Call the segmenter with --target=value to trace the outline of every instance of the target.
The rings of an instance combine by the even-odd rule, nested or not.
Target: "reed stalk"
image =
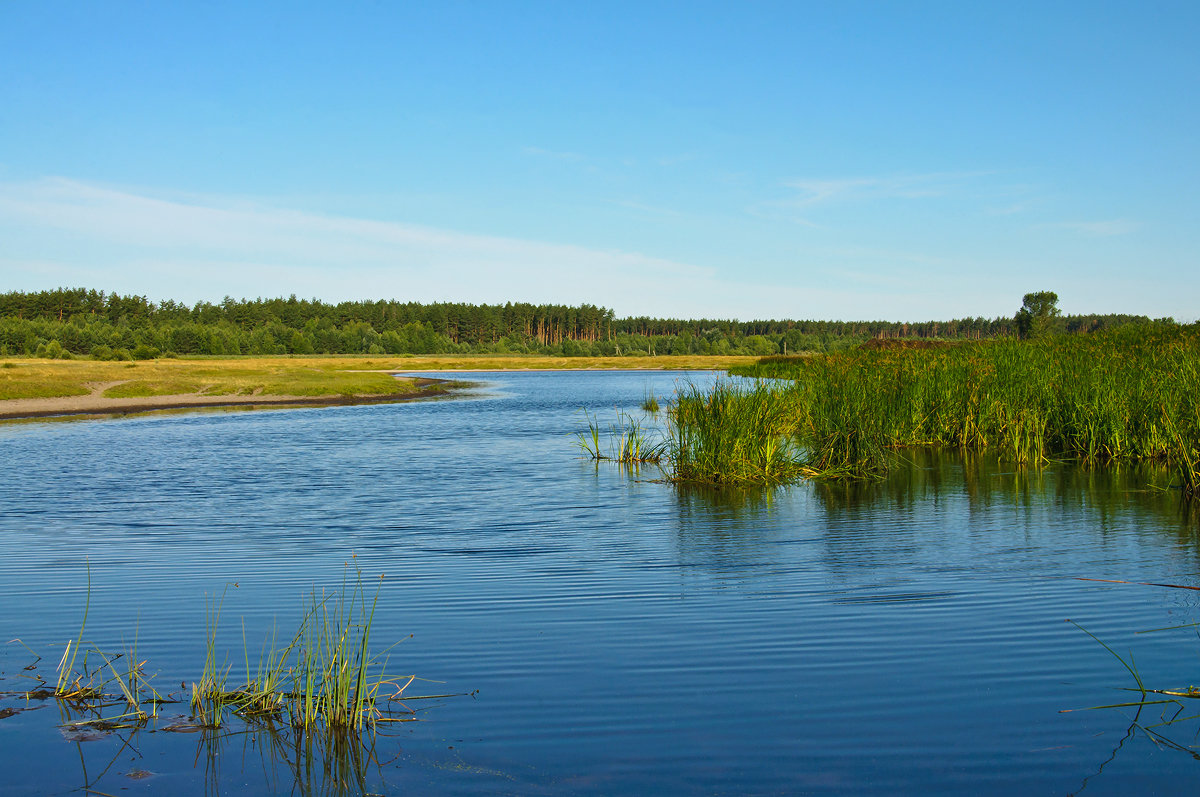
[[[95,694],[92,678],[87,675],[87,654],[85,653],[82,665],[84,674],[75,673],[75,663],[79,652],[84,643],[84,635],[90,607],[91,582],[90,575],[90,560],[85,560],[87,584],[84,610],[79,633],[75,640],[68,641],[57,669],[58,674],[55,691],[56,696],[62,698],[71,698],[88,697]]]
[[[595,460],[611,460],[624,464],[658,463],[667,455],[668,441],[643,428],[641,421],[627,413],[618,411],[615,422],[609,426],[608,435],[603,435],[597,420],[584,409],[588,427],[586,431],[576,433],[577,443],[588,457]],[[607,439],[609,453],[605,453],[601,441],[602,436]]]

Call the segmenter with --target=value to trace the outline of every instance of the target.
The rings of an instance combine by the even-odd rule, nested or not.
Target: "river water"
[[[0,425],[0,689],[21,689],[31,665],[48,678],[88,604],[87,639],[110,651],[133,642],[164,695],[197,678],[204,663],[206,607],[225,596],[218,636],[236,681],[273,627],[288,637],[316,590],[337,590],[355,568],[380,588],[372,638],[391,649],[388,672],[423,677],[410,690],[455,696],[410,703],[420,720],[389,728],[343,790],[318,762],[306,768],[253,734],[81,733],[65,728],[57,705],[5,696],[0,707],[31,709],[0,719],[0,792],[48,795],[82,789],[121,794],[421,793],[474,794],[1074,794],[1184,793],[1200,785],[1200,762],[1179,746],[1197,745],[1194,720],[1144,731],[1177,707],[1065,711],[1138,700],[1129,671],[1082,627],[1129,660],[1149,687],[1178,688],[1200,680],[1200,642],[1194,627],[1139,633],[1196,622],[1199,591],[1081,579],[1199,585],[1200,533],[1163,473],[1056,468],[1027,472],[952,453],[911,452],[884,484],[795,486],[741,496],[677,489],[651,467],[635,473],[583,458],[572,434],[585,428],[584,409],[606,422],[705,374],[606,372],[475,374],[481,385],[462,398],[406,404],[242,412],[162,414],[108,420]],[[184,704],[164,706],[165,721],[187,712]]]

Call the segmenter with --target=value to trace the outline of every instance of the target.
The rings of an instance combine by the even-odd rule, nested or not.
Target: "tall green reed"
[[[834,355],[770,360],[733,373],[789,379],[793,386],[780,394],[791,404],[796,438],[811,453],[810,466],[825,473],[866,476],[886,471],[889,450],[912,446],[951,446],[966,450],[993,451],[1012,462],[1037,465],[1052,459],[1068,459],[1090,464],[1155,461],[1169,463],[1180,475],[1185,493],[1195,494],[1200,460],[1200,345],[1194,332],[1152,325],[1091,336],[1058,337],[1032,342],[1001,340],[928,349],[861,349]]]
[[[659,463],[667,453],[667,442],[643,426],[641,421],[628,413],[618,411],[615,422],[609,426],[607,435],[603,434],[598,421],[584,409],[584,413],[588,426],[586,431],[576,433],[577,443],[587,456],[596,460],[611,460],[625,464]],[[601,442],[602,436],[608,442],[607,453]]]
[[[218,661],[216,653],[217,626],[223,600],[208,608],[207,632],[208,650],[204,670],[199,681],[193,684],[192,707],[204,725],[220,726],[223,712],[229,710],[243,719],[284,718],[295,727],[310,731],[319,727],[359,731],[383,714],[375,704],[384,685],[399,686],[395,680],[384,677],[384,662],[370,652],[371,632],[379,593],[378,588],[369,603],[359,570],[351,584],[348,573],[339,592],[312,594],[311,603],[291,641],[282,648],[276,647],[274,633],[271,642],[264,644],[256,669],[251,670],[248,645],[244,643],[247,679],[245,684],[231,689],[227,685],[229,665]]]
[[[692,384],[682,389],[669,413],[667,439],[672,481],[720,486],[786,482],[797,477],[805,468],[792,439],[794,420],[787,395],[765,383],[746,390],[725,382],[719,382],[707,392]]]

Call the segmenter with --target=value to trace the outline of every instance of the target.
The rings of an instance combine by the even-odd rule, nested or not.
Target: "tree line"
[[[979,339],[1021,334],[1023,318],[968,318],[918,323],[875,321],[668,319],[644,317],[616,318],[613,310],[595,305],[426,303],[392,300],[331,302],[295,297],[186,303],[79,288],[61,288],[47,291],[0,293],[0,355],[50,356],[147,357],[163,354],[392,354],[534,353],[571,356],[661,354],[744,354],[761,356],[849,348],[871,338]],[[1050,322],[1060,332],[1091,332],[1147,319],[1141,315],[1056,316]]]

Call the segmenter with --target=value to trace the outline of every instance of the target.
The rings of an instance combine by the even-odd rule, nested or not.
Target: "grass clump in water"
[[[344,580],[341,590],[329,594],[313,592],[311,605],[290,643],[279,649],[273,640],[264,646],[256,669],[251,670],[247,645],[245,683],[235,687],[228,686],[230,665],[217,654],[217,633],[224,597],[208,607],[206,627],[206,658],[200,678],[192,684],[190,701],[195,721],[204,728],[219,728],[227,711],[248,723],[270,725],[285,723],[299,732],[358,733],[372,729],[377,723],[411,720],[411,712],[398,718],[387,703],[400,697],[416,676],[389,678],[384,673],[386,662],[371,652],[371,632],[379,590],[368,600],[361,573],[356,568],[354,581]],[[113,656],[83,641],[90,600],[90,582],[79,637],[67,644],[60,662],[55,689],[30,692],[34,696],[55,697],[74,707],[91,708],[97,717],[78,724],[100,724],[107,728],[141,724],[157,713],[157,706],[165,701],[152,686],[138,655],[136,641],[125,651]],[[100,717],[99,710],[110,705],[113,698],[123,698],[128,709],[118,717]],[[89,667],[89,657],[100,662]]]
[[[735,485],[781,483],[795,479],[808,469],[792,437],[793,417],[788,413],[789,402],[775,387],[763,384],[747,390],[722,382],[707,392],[691,385],[681,393],[670,412],[668,431],[668,447],[671,465],[671,480],[676,482],[715,485]]]
[[[221,604],[211,613],[208,628],[208,654],[201,680],[193,685],[191,706],[207,725],[219,725],[222,712],[228,709],[245,720],[286,720],[292,727],[309,731],[319,728],[358,731],[386,718],[377,704],[383,687],[394,687],[391,696],[398,696],[416,677],[410,676],[398,680],[385,678],[383,662],[370,653],[370,635],[379,592],[368,602],[360,571],[353,585],[344,584],[339,593],[312,595],[312,603],[290,643],[280,650],[272,643],[264,648],[256,670],[252,674],[247,653],[247,682],[233,689],[226,688],[228,667],[217,663],[215,639]]]
[[[694,386],[685,389],[669,409],[665,430],[643,428],[641,421],[628,413],[618,412],[616,422],[604,433],[596,420],[585,411],[588,429],[576,434],[581,451],[594,460],[612,460],[626,464],[649,463],[667,465],[667,479],[674,482],[716,486],[782,483],[794,478],[806,469],[791,438],[787,413],[772,389],[763,385],[747,391],[722,382],[713,391],[706,393]]]
[[[602,433],[598,421],[584,410],[588,431],[576,433],[578,445],[593,460],[611,460],[625,464],[660,463],[667,453],[667,442],[658,438],[650,431],[643,428],[640,421],[627,413],[618,412],[616,422],[610,426],[607,434],[608,450],[606,454],[601,443]]]

